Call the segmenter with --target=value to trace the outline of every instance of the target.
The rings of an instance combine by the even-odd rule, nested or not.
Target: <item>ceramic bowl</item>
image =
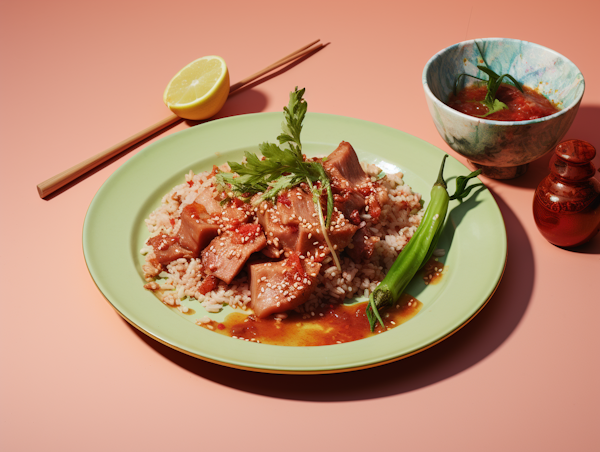
[[[428,106],[437,130],[449,146],[461,155],[467,158],[474,167],[482,169],[482,174],[495,179],[510,179],[525,173],[528,164],[550,151],[564,136],[573,122],[584,92],[584,78],[580,71],[571,61],[554,51],[534,43],[519,40],[502,38],[487,38],[477,40],[491,69],[500,74],[508,73],[523,84],[540,92],[555,104],[561,111],[547,117],[524,121],[498,121],[469,116],[452,109],[444,103],[452,92],[458,74],[465,73],[487,79],[487,75],[478,70],[477,65],[483,64],[474,40],[459,43],[442,50],[431,58],[424,68],[422,80]],[[472,77],[461,77],[463,85],[477,82]]]

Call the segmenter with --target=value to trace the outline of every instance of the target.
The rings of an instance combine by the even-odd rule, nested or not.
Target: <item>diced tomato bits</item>
[[[244,205],[244,202],[238,198],[233,198],[231,201],[232,204],[237,208],[238,208]]]
[[[291,253],[288,259],[288,263],[291,268],[295,270],[295,272],[299,274],[303,277],[307,275],[303,267],[299,257],[299,253],[298,252],[294,252],[292,253]]]
[[[192,187],[194,183],[192,180],[188,180],[190,181],[187,181],[187,184],[191,187]]]
[[[218,287],[218,280],[215,276],[211,275],[209,275],[202,283],[199,288],[198,291],[203,295],[204,295],[214,290]]]
[[[287,192],[285,192],[278,194],[277,201],[277,202],[282,204],[288,207],[291,207],[291,202],[287,194]]]
[[[372,185],[368,184],[370,185],[363,185],[358,187],[358,192],[362,194],[365,198],[373,193],[373,189]]]
[[[349,218],[352,223],[356,225],[360,224],[361,220],[360,218],[359,211],[357,210],[353,210],[350,215],[350,218]]]
[[[238,230],[240,234],[245,235],[255,234],[261,230],[261,228],[260,224],[244,224],[240,226]]]
[[[175,221],[172,217],[169,221],[170,221],[171,226],[174,226],[175,225]]]
[[[210,178],[211,177],[215,176],[219,171],[218,167],[215,165],[213,165],[213,167],[212,171],[209,175],[208,177]]]
[[[368,200],[369,214],[371,215],[372,219],[378,219],[381,214],[381,207],[378,201],[374,197],[370,197]]]
[[[255,240],[257,236],[259,236],[262,230],[261,224],[245,223],[240,225],[239,228],[235,229],[234,243],[242,244],[250,242]]]

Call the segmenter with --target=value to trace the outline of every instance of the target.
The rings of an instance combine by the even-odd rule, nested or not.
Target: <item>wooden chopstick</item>
[[[318,39],[277,61],[271,65],[256,73],[240,81],[235,84],[230,86],[230,95],[237,90],[247,84],[266,74],[283,65],[300,57],[305,54],[310,52],[318,48],[322,47],[322,44],[310,50],[310,48],[321,40]]]
[[[44,198],[58,190],[64,186],[94,169],[105,162],[147,138],[159,133],[171,126],[172,126],[184,120],[176,115],[173,114],[168,117],[139,132],[109,148],[58,174],[37,185],[37,189],[40,197]],[[315,46],[320,40],[316,40],[297,50],[260,71],[230,86],[229,96],[239,93],[243,87],[274,70],[310,54],[323,47],[323,43]]]

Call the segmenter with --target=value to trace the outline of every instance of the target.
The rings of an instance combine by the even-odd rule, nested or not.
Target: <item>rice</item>
[[[375,221],[367,211],[360,216],[360,227],[368,228],[372,235],[380,239],[375,244],[372,258],[367,262],[356,263],[343,253],[339,255],[342,271],[336,267],[330,255],[323,260],[314,291],[306,303],[297,308],[298,311],[309,313],[322,304],[339,303],[347,299],[368,297],[385,276],[398,255],[413,235],[420,223],[423,214],[420,194],[414,193],[410,187],[403,182],[403,173],[387,174],[382,177],[381,169],[371,163],[361,163],[363,169],[371,178],[373,182],[377,180],[387,192],[387,199],[381,206],[381,213]],[[145,263],[142,267],[147,284],[143,287],[152,291],[167,305],[185,312],[187,308],[181,302],[187,298],[196,299],[208,313],[218,312],[226,305],[244,310],[249,309],[251,297],[248,274],[244,268],[229,285],[219,280],[217,287],[206,293],[202,293],[201,288],[207,277],[200,258],[180,258],[173,261],[164,268],[153,262],[154,249],[146,244],[140,251],[145,257]],[[172,235],[177,233],[181,224],[180,215],[184,208],[198,200],[206,200],[217,195],[214,171],[195,174],[191,171],[185,176],[185,182],[175,187],[162,198],[160,207],[153,211],[145,221],[150,237],[162,234]],[[223,171],[231,171],[226,163],[217,169]],[[207,316],[198,321],[206,324]]]

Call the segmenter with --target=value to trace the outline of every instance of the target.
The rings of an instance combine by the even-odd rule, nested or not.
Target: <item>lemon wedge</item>
[[[221,109],[228,97],[230,85],[228,69],[224,60],[217,56],[205,56],[194,61],[183,68],[174,76],[165,89],[163,99],[168,108],[177,115],[185,119],[198,120],[210,118]]]

